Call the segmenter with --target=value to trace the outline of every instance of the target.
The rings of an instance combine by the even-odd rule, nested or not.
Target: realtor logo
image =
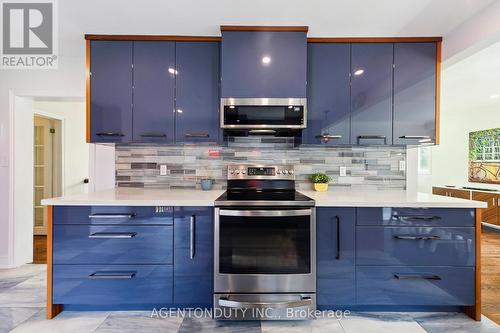
[[[53,69],[57,68],[57,33],[55,3],[53,0],[23,2],[19,1],[10,1],[6,0],[1,3],[2,30],[1,69]]]

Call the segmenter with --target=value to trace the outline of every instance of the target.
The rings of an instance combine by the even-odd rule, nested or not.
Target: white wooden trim
[[[73,95],[60,96],[61,94],[48,91],[35,91],[9,90],[9,165],[9,187],[8,222],[8,253],[5,260],[5,258],[0,256],[0,266],[3,267],[2,262],[6,262],[5,267],[7,268],[11,268],[15,266],[16,259],[15,246],[15,192],[15,148],[15,116],[15,97],[50,100],[59,101],[85,101],[84,97],[81,96],[79,92]]]

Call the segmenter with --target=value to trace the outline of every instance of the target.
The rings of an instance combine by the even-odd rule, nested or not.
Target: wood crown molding
[[[308,32],[309,28],[308,26],[247,26],[225,25],[221,25],[220,28],[221,31],[264,31],[287,32]]]
[[[306,39],[310,43],[402,43],[431,42],[441,42],[443,37],[310,37]]]
[[[190,36],[158,35],[109,35],[89,34],[85,34],[85,40],[106,41],[205,41],[209,42],[214,41],[220,41],[222,37],[214,36]]]

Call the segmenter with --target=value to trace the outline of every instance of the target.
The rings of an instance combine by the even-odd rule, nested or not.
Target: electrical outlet
[[[163,164],[161,164],[160,167],[160,176],[166,176],[167,174],[167,165]]]
[[[399,171],[405,171],[406,167],[405,162],[405,160],[400,160],[399,163]]]
[[[340,169],[340,176],[342,177],[346,177],[347,175],[347,167],[343,166],[341,166]]]

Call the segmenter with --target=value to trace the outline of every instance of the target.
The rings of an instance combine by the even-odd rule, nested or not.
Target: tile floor
[[[430,333],[500,333],[500,327],[484,316],[482,322],[476,322],[459,313],[353,313],[350,317],[339,320],[333,319],[320,319],[309,321],[289,322],[228,322],[216,321],[209,318],[191,318],[171,317],[166,319],[152,318],[150,312],[137,311],[131,312],[64,312],[52,320],[45,320],[45,269],[45,265],[26,265],[16,269],[0,270],[0,333],[9,332],[32,332],[36,333],[57,332],[85,333],[90,332],[104,333],[169,332],[187,332],[202,333],[206,332],[277,333],[294,333],[298,332],[319,333]]]

